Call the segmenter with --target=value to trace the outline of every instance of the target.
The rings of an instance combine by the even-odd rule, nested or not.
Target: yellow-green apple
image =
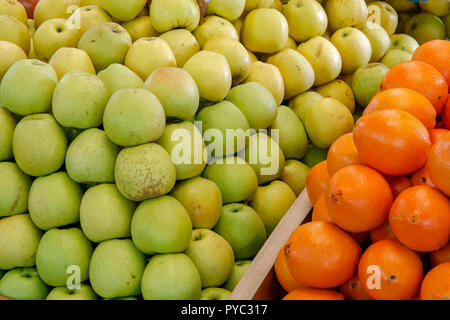
[[[142,16],[138,17],[131,21],[123,23],[122,25],[127,31],[131,37],[133,42],[141,38],[148,37],[154,37],[160,34],[152,27],[151,20],[149,16]]]
[[[43,235],[37,249],[36,258],[36,264],[37,270],[40,276],[45,283],[51,286],[63,286],[67,284],[67,280],[71,275],[70,266],[77,266],[79,274],[79,279],[81,283],[89,278],[89,265],[93,249],[91,242],[85,236],[80,228],[59,229],[55,228],[48,231]]]
[[[175,254],[168,254],[154,255],[150,260],[143,274],[141,284],[141,289],[144,300],[197,300],[201,297],[202,281],[199,272],[190,258],[185,253],[179,253]]]
[[[114,182],[114,167],[117,156],[120,150],[120,148],[109,140],[104,131],[97,128],[91,128],[80,133],[71,143],[67,151],[65,162],[66,169],[70,177],[75,181],[79,183],[91,184],[102,183],[110,183]],[[89,157],[84,156],[89,153]]]
[[[450,12],[450,2],[447,0],[431,0],[424,2],[420,2],[420,6],[423,11],[427,12],[440,17],[447,16]]]
[[[254,199],[250,202],[250,206],[259,214],[265,226],[267,234],[270,235],[296,199],[296,195],[288,185],[282,181],[276,180],[267,185],[258,187]]]
[[[309,91],[302,93],[297,96],[289,100],[289,105],[296,114],[299,119],[304,123],[304,121],[305,115],[308,109],[316,102],[322,99],[322,95],[317,92],[313,91]]]
[[[376,1],[371,3],[368,7],[369,12],[369,16],[368,20],[379,25],[390,35],[394,34],[396,30],[398,23],[398,15],[392,6],[387,3],[383,1]]]
[[[239,261],[235,261],[234,265],[233,266],[232,271],[230,276],[224,284],[223,287],[224,288],[232,292],[241,279],[250,266],[252,262],[253,261],[247,260],[241,260]]]
[[[420,13],[413,16],[406,22],[405,27],[405,32],[417,40],[420,45],[428,41],[438,39],[445,39],[446,34],[446,30],[445,25],[442,20],[438,17],[428,13]]]
[[[0,178],[4,181],[0,185],[0,217],[9,216],[22,213],[27,212],[28,208],[28,197],[31,181],[29,177],[22,172],[15,162],[0,162]]]
[[[200,300],[228,300],[231,293],[229,290],[223,288],[215,287],[210,287],[202,290],[200,298]]]
[[[44,21],[56,18],[60,18],[67,19],[80,5],[80,0],[40,0],[37,4],[35,8],[33,17],[35,21],[36,26],[39,27]]]
[[[398,21],[397,28],[395,32],[397,34],[403,34],[405,31],[405,27],[406,23],[412,15],[411,13],[399,13],[398,16]]]
[[[108,92],[109,96],[113,95],[117,91],[121,89],[132,88],[143,88],[144,82],[139,76],[126,66],[117,63],[113,63],[103,70],[96,75],[101,79],[105,86]]]
[[[160,145],[169,153],[176,169],[176,176],[177,180],[184,180],[198,175],[202,172],[206,165],[207,158],[203,155],[206,153],[206,146],[204,140],[203,142],[201,131],[192,123],[187,121],[170,123],[165,127],[163,133],[157,142]]]
[[[324,34],[327,28],[328,20],[326,13],[322,6],[316,0],[297,0],[287,2],[283,7],[283,14],[286,18],[289,26],[289,33],[292,38],[299,42],[303,42],[315,36],[320,36]]]
[[[176,60],[178,67],[183,67],[187,60],[200,50],[200,46],[197,40],[192,33],[185,29],[176,29],[164,33],[159,37],[166,41],[171,48]]]
[[[80,70],[94,75],[96,74],[95,69],[87,53],[80,49],[76,48],[63,47],[57,50],[50,59],[49,64],[53,67],[57,74],[60,80],[64,75],[73,70]],[[123,81],[123,79],[120,80]]]
[[[212,181],[218,186],[221,192],[222,198],[224,204],[235,202],[240,202],[250,200],[253,196],[258,185],[257,177],[251,166],[243,160],[237,157],[231,156],[224,159],[221,163],[217,162],[213,162],[207,166],[204,172],[203,177]]]
[[[212,0],[207,2],[206,9],[206,14],[214,14],[222,17],[230,21],[234,21],[238,19],[242,14],[245,8],[246,0]]]
[[[380,90],[380,86],[381,82],[386,74],[390,70],[387,66],[381,63],[371,63],[369,64],[358,68],[354,74],[352,81],[352,88],[359,105],[363,107],[367,106],[372,99],[375,94]]]
[[[380,61],[390,47],[391,41],[388,33],[379,25],[370,21],[366,21],[368,22],[360,29],[366,36],[370,42],[372,50],[372,54],[369,62],[375,62]]]
[[[0,0],[0,15],[7,15],[12,16],[16,18],[20,21],[25,24],[27,24],[28,16],[27,18],[27,13],[24,6],[17,0]]]
[[[244,13],[247,13],[255,9],[260,8],[274,8],[275,6],[275,1],[273,0],[246,0],[245,8],[244,9]]]
[[[370,62],[372,54],[372,50],[370,41],[364,33],[357,29],[352,27],[345,27],[338,30],[332,35],[331,40],[338,50],[342,59],[342,71],[344,74],[353,73],[356,69]]]
[[[82,7],[90,5],[96,5],[100,7],[103,7],[103,0],[80,0],[80,6]]]
[[[50,289],[40,278],[36,268],[16,268],[6,273],[0,281],[0,295],[17,300],[44,300],[49,293]]]
[[[239,40],[241,37],[241,33],[244,23],[244,21],[245,17],[241,16],[241,17],[233,22],[233,25],[236,30],[238,35],[239,35]]]
[[[315,78],[314,85],[316,86],[324,84],[336,79],[341,72],[342,68],[342,60],[338,50],[329,40],[323,37],[317,36],[299,45],[297,49],[310,63],[314,70],[315,74]]]
[[[101,80],[96,76],[86,72],[78,70],[73,70],[66,74],[59,82],[55,89],[52,104],[52,111],[57,121],[64,127],[71,127],[83,129],[101,126],[103,119],[103,115],[109,96],[107,89]]]
[[[389,49],[386,53],[385,55],[380,62],[385,65],[389,68],[392,68],[398,64],[402,63],[403,62],[410,61],[412,58],[412,54],[407,51],[406,51],[399,49]]]
[[[274,53],[284,48],[288,40],[289,34],[289,28],[287,20],[280,12],[275,9],[269,8],[261,8],[253,10],[246,16],[241,33],[242,41],[246,48],[253,52],[265,53],[269,54]]]
[[[294,39],[289,36],[288,39],[288,40],[285,47],[286,48],[295,49],[293,50],[297,49],[297,43]]]
[[[142,10],[147,3],[147,0],[129,0],[125,2],[121,0],[102,0],[102,5],[111,16],[120,21],[129,21],[135,18]]]
[[[174,187],[176,180],[176,169],[174,164],[172,163],[170,154],[162,147],[154,142],[133,147],[123,148],[117,158],[115,168],[115,179],[117,187],[123,196],[131,200],[136,201],[141,201],[167,194]],[[152,179],[147,178],[150,174]]]
[[[184,28],[192,32],[198,25],[200,21],[200,10],[196,0],[152,0],[150,7],[150,17],[153,25],[156,30],[161,33],[169,31],[178,28]]]
[[[84,283],[80,284],[80,288],[68,289],[67,286],[57,287],[53,288],[49,293],[46,298],[46,300],[78,300],[76,301],[85,300],[97,300],[98,298],[97,294],[94,291],[91,286]]]
[[[328,97],[334,98],[342,103],[348,108],[351,113],[354,113],[355,109],[355,97],[353,92],[351,86],[341,79],[337,79],[329,83],[315,88],[315,91],[325,98]]]
[[[104,22],[96,25],[91,28],[83,34],[78,44],[78,48],[84,50],[90,57],[97,72],[107,68],[110,64],[117,63],[124,63],[126,55],[132,43],[131,37],[125,29],[121,25],[111,22]]]
[[[408,53],[413,54],[418,47],[419,47],[419,43],[412,37],[406,34],[395,34],[391,36],[391,43],[389,49],[396,49],[408,52]]]
[[[327,0],[325,3],[325,8],[328,18],[328,27],[332,32],[344,27],[357,27],[363,25],[366,21],[368,17],[368,10],[366,2],[363,0],[343,1],[341,0]]]
[[[302,160],[309,168],[311,168],[315,165],[327,159],[328,149],[323,149],[319,148],[313,144],[309,144],[308,150],[305,156]]]
[[[27,55],[20,47],[13,43],[8,41],[4,41],[0,40],[0,82],[7,71],[14,63],[20,60],[27,59]]]
[[[0,161],[10,160],[13,156],[12,145],[12,140],[13,134],[16,124],[16,119],[13,114],[4,107],[0,106]]]
[[[207,41],[218,37],[228,37],[237,41],[239,41],[239,36],[236,30],[232,24],[227,20],[223,18],[216,16],[207,16],[202,23],[194,30],[193,34],[202,48],[203,48]]]
[[[310,168],[302,162],[292,159],[286,161],[285,167],[280,178],[284,182],[293,190],[296,196],[300,195],[300,193],[304,190],[306,183],[306,178],[309,172]]]
[[[212,230],[206,229],[193,229],[191,240],[189,245],[185,252],[188,257],[194,262],[199,272],[203,288],[208,287],[220,286],[227,280],[231,273],[234,262],[234,254],[231,245],[221,236]]]
[[[313,143],[320,148],[327,148],[339,137],[344,134],[352,131],[353,127],[353,118],[351,113],[345,105],[333,98],[323,98],[311,106],[306,113],[304,122],[308,135]]]
[[[26,25],[14,17],[8,15],[0,14],[0,40],[12,42],[18,46],[26,53],[28,53],[30,49],[31,36]]]
[[[72,15],[68,20],[71,22],[77,22],[78,18],[80,23],[79,27],[80,34],[82,35],[88,30],[92,27],[98,24],[105,22],[112,22],[111,16],[102,8],[96,5],[90,5],[86,6],[82,6],[79,10],[75,11]]]
[[[223,100],[227,95],[230,90],[232,83],[232,77],[230,67],[225,57],[219,53],[208,51],[200,51],[195,54],[184,64],[183,68],[188,71],[195,81],[199,89],[200,97],[206,100],[214,102]]]
[[[252,62],[248,77],[246,78],[245,82],[257,82],[261,84],[267,88],[273,96],[275,100],[277,105],[281,104],[284,98],[284,93],[285,91],[283,79],[280,70],[276,66],[258,61],[253,63]]]
[[[406,0],[386,0],[386,2],[392,6],[395,10],[397,12],[407,12],[412,11],[417,8],[417,2]]]

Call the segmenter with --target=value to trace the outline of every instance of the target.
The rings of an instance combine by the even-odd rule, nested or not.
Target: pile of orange
[[[311,169],[306,182],[308,195],[313,206],[312,222],[306,223],[296,229],[278,255],[275,266],[275,271],[280,284],[288,292],[284,300],[350,300],[372,299],[383,300],[436,299],[450,300],[450,103],[449,95],[450,75],[450,41],[435,40],[423,44],[414,54],[412,60],[393,67],[382,81],[380,90],[373,98],[356,124],[354,131],[339,138],[329,150],[327,159]]]

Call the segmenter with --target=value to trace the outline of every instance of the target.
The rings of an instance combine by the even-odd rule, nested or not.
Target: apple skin
[[[49,285],[54,286],[65,286],[67,279],[70,275],[66,271],[69,266],[75,265],[80,268],[80,283],[88,279],[89,264],[93,250],[92,245],[79,228],[71,228],[69,229],[52,229],[46,232],[42,237],[37,250],[36,257],[36,266],[39,274],[43,281]]]
[[[199,300],[202,288],[200,275],[195,265],[189,257],[183,253],[176,254],[165,254],[153,256],[147,266],[142,277],[141,285],[142,295],[145,300]]]
[[[9,217],[6,217],[0,220],[0,268],[6,270],[12,269],[18,267],[33,267],[36,262],[36,252],[42,233],[33,223],[29,215],[27,214],[20,214]]]
[[[167,195],[158,198],[146,200],[139,205],[134,213],[131,225],[131,236],[138,249],[147,254],[158,253],[176,253],[183,252],[189,245],[192,233],[192,224],[189,216],[186,210],[183,206],[176,198]],[[161,216],[161,212],[164,212],[164,216]]]
[[[166,41],[172,50],[175,57],[176,61],[178,67],[182,68],[187,61],[196,53],[200,51],[200,45],[197,40],[192,33],[187,30],[183,29],[175,29],[164,33],[160,35],[160,38]]]
[[[302,162],[310,168],[311,168],[315,165],[327,159],[328,149],[323,149],[319,148],[313,144],[309,144],[308,150],[305,156],[302,160]]]
[[[405,33],[408,34],[417,40],[420,45],[428,41],[438,39],[445,39],[446,34],[446,30],[445,25],[442,20],[438,17],[428,13],[420,13],[413,16],[406,22],[405,27]]]
[[[0,85],[0,95],[3,103],[9,111],[24,116],[29,115],[34,113],[49,112],[52,105],[52,98],[54,90],[58,81],[57,75],[55,71],[50,65],[35,59],[25,59],[15,62],[5,74]]]
[[[211,287],[202,290],[200,300],[228,300],[231,293],[230,291],[223,288]]]
[[[35,268],[17,268],[6,273],[0,281],[0,295],[17,300],[45,300],[50,290],[50,289],[40,278]]]
[[[235,21],[243,14],[246,2],[245,0],[212,0],[206,3],[206,14],[214,14],[222,17],[230,21]]]
[[[398,64],[402,63],[403,62],[410,61],[412,58],[412,54],[406,51],[398,49],[389,49],[381,61],[381,63],[385,65],[389,68],[392,68]]]
[[[352,88],[357,100],[359,104],[363,107],[367,106],[374,96],[380,89],[381,82],[386,74],[390,69],[385,65],[381,63],[371,63],[357,69],[353,77],[352,82]]]
[[[202,288],[220,286],[227,280],[231,273],[234,262],[234,256],[232,247],[224,238],[212,230],[206,229],[195,229],[192,234],[191,242],[185,252],[195,264],[199,272],[202,283]]]
[[[33,181],[30,190],[28,203],[30,216],[34,224],[42,230],[46,230],[79,222],[79,209],[83,192],[80,186],[70,178],[66,172],[62,171],[47,176],[39,177]]]
[[[450,14],[446,16],[443,21],[444,21],[446,28],[446,34],[448,39],[450,36]]]
[[[75,48],[68,48],[64,47],[57,50],[52,56],[49,62],[49,64],[53,67],[57,74],[59,79],[69,72],[75,70],[80,70],[90,74],[95,75],[96,74],[95,69],[88,55],[82,50]]]
[[[277,105],[281,104],[284,98],[285,89],[283,80],[282,75],[280,71],[276,66],[258,61],[251,63],[251,66],[248,77],[246,78],[245,83],[252,82],[257,82],[263,85],[270,91],[273,96],[275,100]]]
[[[371,2],[368,8],[369,12],[369,17],[368,22],[370,19],[374,23],[379,24],[389,35],[393,35],[398,25],[398,15],[392,6],[387,3],[383,1],[374,1],[376,2]],[[371,11],[371,6],[377,6],[379,11],[379,21],[372,19],[370,15]]]
[[[200,177],[195,177],[190,179],[177,183],[175,187],[171,192],[171,196],[177,199],[185,208],[190,217],[193,228],[203,228],[212,229],[216,224],[221,216],[222,208],[222,196],[220,190],[216,184],[210,180]]]
[[[138,295],[140,292],[140,283],[146,264],[146,258],[144,254],[138,250],[130,239],[114,239],[102,242],[96,247],[92,255],[89,267],[89,277],[92,287],[97,294],[104,298],[114,298]]]
[[[102,5],[108,12],[111,16],[120,21],[129,21],[135,18],[142,10],[147,3],[147,0],[130,0],[125,3],[120,0],[102,0]]]
[[[165,149],[159,145],[154,143],[150,143],[132,147],[124,148],[117,157],[114,175],[117,187],[121,193],[123,195],[130,200],[137,201],[141,201],[167,194],[174,187],[176,180],[176,170],[175,165],[171,162],[171,157]],[[146,175],[151,175],[152,179],[148,180]]]
[[[13,1],[1,0],[0,3],[0,14],[2,14],[12,16],[16,18],[20,21],[25,24],[27,24],[28,16],[27,18],[27,13],[24,6],[18,1]]]
[[[141,38],[146,37],[155,37],[160,34],[154,29],[149,16],[141,16],[127,22],[121,24],[127,31],[130,35],[133,42],[134,42]]]
[[[29,53],[30,49],[30,43],[31,37],[28,29],[25,24],[24,24],[13,16],[2,14],[0,14],[0,40],[11,42],[15,44],[21,48],[25,53]]]
[[[78,48],[84,50],[90,57],[97,72],[107,68],[110,64],[117,63],[123,64],[127,53],[132,43],[131,37],[125,29],[119,24],[111,22],[104,22],[96,25],[91,28],[82,35],[78,44]]]
[[[418,5],[417,2],[401,0],[386,0],[386,2],[392,6],[397,12],[407,12],[412,11],[417,8]]]
[[[47,175],[57,171],[64,163],[64,159],[67,148],[67,139],[62,128],[58,124],[51,114],[35,114],[24,117],[16,126],[13,136],[13,151],[16,162],[23,172],[32,176],[38,176]]]
[[[320,36],[324,34],[327,28],[328,20],[326,13],[322,6],[316,0],[301,0],[297,1],[287,2],[283,7],[283,14],[286,18],[289,25],[289,35],[298,42],[304,42],[315,36]]]
[[[332,32],[344,27],[348,27],[357,26],[363,25],[367,19],[368,15],[368,10],[366,2],[363,0],[346,1],[336,0],[327,0],[324,7],[328,17],[328,27]]]
[[[206,17],[200,25],[194,30],[193,34],[202,48],[204,48],[205,44],[210,40],[216,38],[223,37],[227,37],[239,41],[239,36],[236,30],[231,22],[223,18],[216,16],[212,15]]]
[[[426,12],[430,13],[439,17],[442,17],[447,15],[450,14],[450,3],[446,0],[432,0],[434,1],[421,2],[420,5],[421,9]]]
[[[67,19],[70,15],[67,9],[71,6],[80,6],[80,0],[62,0],[58,1],[50,0],[40,0],[37,4],[35,8],[33,17],[35,21],[36,26],[39,27],[43,23],[48,20],[56,18],[60,18]]]
[[[0,185],[0,217],[9,216],[26,212],[28,209],[28,196],[31,183],[31,179],[19,169],[16,163],[12,162],[4,162],[0,162],[0,177],[3,182]]]
[[[90,241],[98,243],[105,240],[130,237],[131,233],[131,223],[132,217],[136,208],[136,204],[122,196],[114,184],[101,184],[89,188],[83,195],[80,206],[80,222],[83,232]]]
[[[184,28],[191,32],[199,26],[200,18],[200,10],[196,0],[152,0],[150,7],[150,16],[153,26],[158,32],[163,33],[178,28]]]
[[[342,103],[348,108],[351,113],[354,113],[355,109],[355,97],[353,92],[351,86],[341,79],[338,79],[331,82],[321,86],[315,88],[315,91],[325,98],[330,97],[336,99]]]
[[[85,283],[80,284],[80,289],[71,290],[66,287],[57,287],[53,288],[47,296],[45,300],[61,300],[59,301],[66,300],[98,300],[98,296],[90,286]]]
[[[306,185],[306,177],[309,172],[310,168],[302,162],[295,160],[291,159],[286,161],[286,164],[282,173],[281,178],[282,181],[289,185],[294,192],[297,197],[304,189]]]
[[[396,34],[391,36],[391,44],[389,48],[390,49],[396,49],[405,51],[411,54],[413,54],[418,47],[419,47],[419,43],[412,37],[406,34]]]
[[[412,15],[411,13],[399,13],[398,16],[398,22],[397,27],[395,33],[398,34],[404,34],[405,30],[405,27],[406,23]],[[393,36],[396,34],[392,35]]]
[[[235,261],[234,265],[233,266],[232,271],[230,276],[224,284],[223,287],[224,288],[232,292],[239,282],[247,270],[250,266],[252,262],[253,261],[247,260],[243,260],[239,261]]]
[[[79,12],[80,16],[80,36],[84,34],[88,30],[92,27],[98,24],[105,22],[112,22],[111,16],[102,8],[96,5],[87,5],[81,7]],[[75,19],[76,12],[74,12],[68,20],[72,21],[76,21]]]
[[[12,65],[16,62],[20,60],[27,59],[26,53],[17,45],[13,43],[8,41],[4,41],[0,40],[0,82],[5,74]]]
[[[309,91],[302,93],[291,99],[290,99],[289,103],[289,107],[294,111],[299,119],[304,123],[304,121],[305,115],[308,109],[316,102],[322,99],[322,95],[315,91]]]
[[[365,25],[360,29],[364,33],[371,43],[372,53],[370,60],[370,62],[377,62],[382,58],[389,48],[391,44],[391,40],[388,33],[379,25],[373,22],[367,21],[366,25]]]
[[[16,118],[4,107],[0,106],[0,161],[3,161],[11,159],[13,157],[12,144],[13,133],[16,125]]]
[[[239,260],[251,258],[255,256],[266,241],[266,232],[264,224],[257,212],[250,207],[240,203],[233,203],[223,206],[220,219],[214,228],[214,231],[223,237],[232,246],[235,259]]]
[[[132,88],[142,88],[145,82],[135,73],[127,67],[121,64],[114,63],[109,66],[105,69],[99,72],[97,75],[103,82],[108,92],[109,96],[111,96],[117,91],[121,89]]]

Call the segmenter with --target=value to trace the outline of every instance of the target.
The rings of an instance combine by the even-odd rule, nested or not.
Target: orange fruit
[[[450,130],[450,97],[447,101],[447,102],[441,117],[442,119],[442,121],[446,129]]]
[[[393,192],[393,197],[395,198],[404,190],[412,186],[411,180],[406,176],[391,176],[387,178],[387,182],[388,182],[391,188],[392,194]]]
[[[351,232],[347,231],[348,234],[359,244],[363,244],[369,237],[369,232]]]
[[[420,293],[421,300],[450,300],[450,262],[446,262],[436,266],[428,272],[423,280]]]
[[[365,291],[372,298],[378,300],[408,300],[413,298],[418,290],[423,277],[423,268],[421,260],[418,254],[394,240],[386,239],[374,243],[366,249],[361,258],[358,267],[358,276]]]
[[[428,131],[419,120],[407,112],[393,109],[376,111],[366,114],[357,121],[354,133],[354,141],[360,157],[364,163],[387,175],[397,176],[411,173],[419,169],[425,165],[427,155],[431,147],[431,143]]]
[[[352,165],[343,168],[336,172],[330,180],[324,195],[327,209],[331,218],[335,224],[345,230],[353,232],[364,232],[376,228],[384,223],[388,216],[389,209],[393,200],[392,192],[389,185],[384,177],[379,173],[373,169],[365,166],[357,165]]]
[[[438,189],[439,189],[448,196],[450,196],[450,132],[440,138],[433,146],[429,154],[427,162],[427,166],[431,179]]]
[[[340,293],[334,290],[325,289],[309,288],[305,288],[303,289],[298,289],[291,292],[286,295],[282,300],[344,300],[344,296]]]
[[[349,235],[331,223],[320,221],[314,221],[302,225],[296,229],[291,238],[288,242],[284,251],[287,265],[291,273],[295,279],[309,287],[324,288],[333,288],[342,284],[352,277],[355,272],[361,253],[361,249],[354,239]]]
[[[323,221],[331,223],[334,223],[330,216],[325,203],[324,192],[322,192],[316,204],[313,209],[312,216],[312,221]]]
[[[430,255],[430,261],[432,266],[435,266],[445,262],[450,262],[450,242],[448,242],[446,246],[443,247],[436,251],[431,252]]]
[[[357,274],[355,274],[352,278],[347,281],[347,282],[340,286],[340,291],[343,295],[346,301],[347,300],[372,300],[367,294],[364,290],[360,281]]]
[[[444,195],[435,189],[425,185],[418,185],[410,188],[402,192],[395,200],[390,210],[389,217],[389,222],[394,234],[399,241],[410,249],[417,251],[425,252],[437,250],[447,244],[450,232],[450,200]]]
[[[401,87],[413,89],[417,91],[423,95],[431,102],[435,109],[438,116],[441,113],[448,97],[448,86],[446,81],[442,74],[429,64],[421,61],[407,61],[394,66],[385,76],[381,83],[381,89],[384,90]]]
[[[317,164],[311,168],[306,178],[306,188],[310,201],[313,206],[315,205],[320,195],[325,189],[327,185],[329,178],[327,167],[327,162],[326,160]]]
[[[414,90],[407,88],[394,88],[383,91],[379,91],[372,99],[365,109],[363,115],[367,114],[374,111],[388,109],[399,109],[410,113],[423,123],[423,125],[429,130],[433,129],[436,124],[436,111],[428,99],[420,93]]]
[[[417,171],[411,174],[411,181],[412,185],[427,185],[434,188],[436,187],[431,179],[427,166],[426,165]]]
[[[297,281],[292,275],[289,270],[286,263],[284,251],[286,246],[283,246],[279,252],[276,259],[274,266],[275,273],[278,281],[285,291],[290,292],[297,289],[304,288],[305,286]]]
[[[430,131],[430,136],[432,145],[434,145],[437,141],[438,140],[442,137],[448,133],[450,133],[450,130],[449,130],[442,128],[437,128]]]
[[[346,166],[356,164],[363,164],[360,159],[353,140],[353,133],[347,133],[338,138],[330,147],[328,152],[327,159],[327,164],[328,172],[330,177],[336,172],[340,169]]]
[[[438,39],[429,41],[423,44],[416,49],[412,57],[412,60],[417,60],[422,61],[429,64],[439,71],[445,79],[450,88],[450,41]]]
[[[396,239],[394,233],[393,233],[388,221],[387,220],[384,224],[377,228],[370,231],[370,238],[372,243],[382,240],[389,239],[395,240]]]

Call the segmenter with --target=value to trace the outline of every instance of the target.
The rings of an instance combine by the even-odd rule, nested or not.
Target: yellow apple
[[[192,33],[185,29],[175,29],[162,34],[160,38],[166,41],[170,47],[176,59],[177,65],[179,67],[183,67],[186,61],[196,53],[200,50],[200,46],[196,39],[192,34]]]
[[[3,14],[15,17],[16,18],[20,21],[26,25],[28,19],[26,11],[23,5],[17,0],[0,0],[0,15]]]
[[[433,14],[440,17],[447,16],[450,12],[450,1],[446,0],[428,0],[430,1],[420,3],[420,6],[423,11]]]
[[[49,64],[53,67],[57,74],[59,80],[67,73],[73,70],[80,70],[94,75],[96,74],[95,69],[87,53],[80,49],[64,47],[57,50],[50,59]]]
[[[363,0],[354,0],[350,1],[334,0],[327,0],[325,4],[325,9],[328,17],[329,27],[332,32],[344,27],[357,27],[362,25],[366,22],[368,15],[368,10],[366,2]]]
[[[360,29],[367,37],[370,42],[372,50],[372,54],[371,57],[370,62],[376,62],[380,60],[385,54],[390,47],[391,41],[389,35],[383,27],[378,24],[374,23],[368,20],[365,25]]]
[[[230,21],[234,21],[239,18],[242,14],[244,10],[246,2],[245,0],[211,0],[207,3],[206,10],[207,14],[214,14],[222,17]]]
[[[303,163],[297,160],[292,159],[287,161],[281,177],[281,180],[287,184],[294,192],[297,197],[300,193],[304,190],[306,183],[306,178],[309,172],[310,168]]]
[[[309,91],[302,93],[295,97],[289,100],[289,107],[291,107],[301,121],[304,122],[305,117],[306,113],[310,107],[320,100],[323,99],[322,95],[317,92],[313,91]]]
[[[369,20],[382,26],[388,33],[390,35],[394,34],[396,30],[398,23],[398,15],[394,8],[387,3],[383,1],[377,1],[371,3],[368,7],[369,15],[368,20]]]
[[[398,49],[389,49],[381,61],[381,63],[385,65],[390,68],[392,68],[398,64],[408,61],[412,60],[412,54],[406,51]]]
[[[196,0],[152,0],[150,7],[150,16],[153,26],[158,32],[163,33],[178,28],[184,28],[192,32],[198,25],[200,21],[200,10]]]
[[[22,23],[16,18],[12,16],[6,15],[0,15],[0,40],[8,41],[13,43],[17,45],[26,53],[28,53],[30,49],[30,41],[31,37],[27,26]]]
[[[230,22],[223,18],[216,16],[209,16],[204,19],[202,24],[195,29],[193,33],[202,48],[203,48],[207,41],[219,37],[228,37],[235,40],[239,41],[239,36],[235,28]]]
[[[79,11],[77,11],[72,14],[71,19],[75,20],[77,14],[79,14],[80,22],[80,30],[81,34],[83,34],[92,27],[100,23],[107,22],[111,22],[112,20],[109,14],[105,10],[97,6],[91,5],[89,6],[81,7]]]
[[[404,34],[396,34],[391,36],[391,43],[389,49],[397,49],[405,51],[410,53],[412,55],[419,46],[419,43],[412,37],[410,35]]]
[[[392,6],[395,10],[395,11],[400,13],[413,11],[413,10],[417,8],[417,2],[406,0],[386,0],[386,2]],[[434,0],[430,0],[432,1]]]
[[[325,98],[334,98],[342,103],[348,108],[351,113],[354,113],[355,109],[355,97],[353,93],[352,89],[345,81],[337,79],[327,84],[315,88],[315,91]]]
[[[37,4],[34,11],[34,19],[37,27],[47,20],[51,19],[60,18],[67,19],[74,12],[76,8],[75,6],[80,6],[80,0],[40,0]]]
[[[270,91],[273,96],[275,100],[277,105],[281,104],[284,98],[284,84],[282,76],[280,71],[275,65],[270,64],[257,61],[251,64],[250,72],[245,82],[257,82],[263,85]]]
[[[238,19],[233,22],[233,25],[236,30],[240,39],[241,36],[241,31],[243,27],[244,23],[244,17],[243,19],[242,17]]]
[[[122,26],[127,30],[131,37],[133,42],[141,38],[148,37],[155,37],[160,34],[152,27],[151,20],[149,16],[142,16],[138,17],[131,21],[123,23]]]
[[[121,0],[102,0],[102,4],[105,9],[116,19],[120,21],[129,21],[134,19],[142,10],[147,3],[147,0],[129,0],[125,1]]]
[[[0,82],[8,69],[16,62],[23,59],[27,59],[27,55],[20,47],[15,44],[11,42],[5,41],[0,41]]]
[[[245,8],[244,9],[244,13],[247,13],[255,9],[262,8],[271,8],[280,9],[279,6],[279,2],[275,0],[246,0]]]
[[[81,6],[96,5],[100,7],[103,7],[103,0],[80,0],[80,6]]]

